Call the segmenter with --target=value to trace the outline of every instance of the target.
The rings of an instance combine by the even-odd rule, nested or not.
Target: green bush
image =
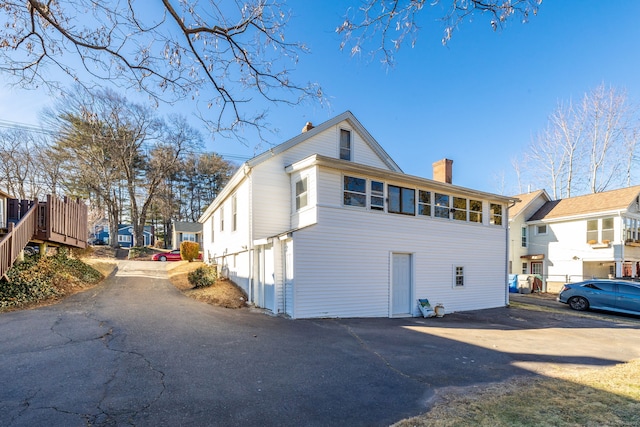
[[[210,266],[202,266],[188,273],[188,280],[191,285],[193,285],[193,288],[201,288],[210,286],[214,284],[217,278],[216,269]]]
[[[199,254],[200,247],[198,243],[187,241],[183,241],[180,246],[180,250],[181,256],[183,260],[187,260],[190,262],[198,258]]]

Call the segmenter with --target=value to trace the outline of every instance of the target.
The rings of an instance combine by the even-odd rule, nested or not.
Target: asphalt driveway
[[[450,387],[473,387],[522,375],[547,375],[558,369],[606,366],[640,357],[640,322],[637,318],[588,316],[584,318],[566,310],[542,312],[513,307],[453,314],[437,319],[364,319],[286,320],[247,310],[230,310],[214,307],[184,297],[166,280],[165,263],[120,261],[118,272],[97,288],[72,297],[57,305],[31,310],[0,314],[0,426],[71,426],[102,425],[177,426],[232,425],[383,426],[427,410],[437,395]]]

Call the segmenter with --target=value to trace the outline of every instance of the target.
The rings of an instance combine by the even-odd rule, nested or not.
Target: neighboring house
[[[109,244],[109,228],[108,221],[102,220],[94,225],[90,233],[90,240],[93,245],[99,240],[102,244]]]
[[[202,230],[203,228],[201,223],[173,221],[172,243],[173,249],[180,249],[180,244],[184,241],[197,242],[202,250]]]
[[[542,274],[542,260],[538,258],[534,247],[531,243],[529,238],[530,234],[529,226],[526,221],[546,203],[551,200],[549,196],[545,190],[539,190],[514,196],[518,200],[514,206],[509,209],[509,234],[510,238],[509,255],[509,273],[514,274],[523,275]],[[530,254],[530,248],[534,251]]]
[[[133,225],[128,225],[120,224],[118,227],[118,245],[121,247],[131,247],[133,244]],[[154,244],[154,231],[152,226],[144,226],[143,236],[144,238],[144,246],[149,246]]]
[[[627,188],[553,201],[547,201],[527,219],[526,224],[528,228],[527,257],[532,266],[528,272],[542,274],[545,284],[544,289],[550,292],[557,292],[564,283],[580,281],[587,278],[598,278],[619,277],[636,279],[640,277],[640,185]],[[512,228],[513,236],[517,232]]]
[[[445,160],[434,163],[434,180],[404,174],[398,166],[350,112],[346,112],[316,127],[308,123],[301,134],[244,163],[237,171],[199,220],[203,224],[205,261],[218,264],[220,270],[248,293],[249,301],[276,314],[285,314],[293,318],[338,317],[398,317],[419,315],[417,298],[427,298],[435,304],[442,303],[448,312],[505,306],[508,302],[506,286],[508,247],[507,209],[514,199],[451,185],[452,161]]]

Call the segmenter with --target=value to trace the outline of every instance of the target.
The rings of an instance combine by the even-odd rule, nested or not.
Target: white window
[[[521,247],[527,248],[527,239],[528,229],[526,226],[521,228]]]
[[[592,244],[594,244],[598,242],[598,220],[596,219],[594,220],[587,220],[587,230],[586,237],[587,243]]]
[[[431,192],[427,191],[419,190],[418,205],[418,215],[431,216]]]
[[[528,270],[528,264],[527,262],[523,262],[522,265],[521,273],[523,274],[527,274]]]
[[[220,223],[220,231],[224,231],[224,206],[223,204],[220,208],[220,219],[219,217]]]
[[[370,199],[370,208],[373,210],[384,210],[384,183],[376,181],[371,181],[370,186],[371,190]]]
[[[132,236],[130,235],[120,235],[119,233],[118,238],[118,242],[123,243],[131,243],[132,241]]]
[[[340,159],[352,161],[352,157],[351,133],[351,132],[347,130],[341,129],[340,132],[340,145],[339,149],[340,153],[339,152]]]
[[[453,219],[461,221],[467,221],[467,199],[458,197],[453,197]]]
[[[503,209],[502,205],[498,204],[491,203],[490,206],[490,215],[491,213],[490,222],[493,225],[502,225],[503,215]]]
[[[603,218],[602,221],[602,242],[605,243],[612,242],[614,239],[614,219],[612,218]]]
[[[547,233],[547,226],[546,224],[536,225],[536,234],[539,235],[546,235]]]
[[[450,218],[450,199],[449,195],[439,193],[435,193],[434,200],[435,207],[434,210],[434,216],[440,218]]]
[[[184,241],[197,242],[196,235],[197,234],[191,233],[181,233],[181,241]]]
[[[306,177],[296,182],[296,189],[295,187],[296,195],[296,211],[307,206],[307,179]]]
[[[236,231],[237,229],[237,197],[235,193],[232,197],[232,231]]]
[[[343,191],[343,201],[344,205],[362,207],[366,207],[366,180],[362,178],[351,177],[349,176],[344,176]]]
[[[482,201],[475,200],[469,199],[469,221],[471,222],[482,223],[483,220],[482,215]]]
[[[463,287],[464,285],[464,267],[462,266],[455,266],[454,269],[454,275],[455,273],[454,282],[454,286],[457,287]]]

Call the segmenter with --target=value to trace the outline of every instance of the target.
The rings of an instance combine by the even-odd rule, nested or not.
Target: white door
[[[392,253],[392,261],[391,296],[391,317],[402,316],[410,316],[412,313],[412,254]]]
[[[284,262],[284,284],[283,297],[284,299],[283,304],[285,313],[293,317],[293,291],[294,281],[293,258],[293,243],[290,239],[285,241],[283,248],[284,254],[283,258]]]
[[[264,308],[275,312],[275,273],[274,269],[275,265],[274,260],[274,249],[272,244],[264,247],[264,278],[263,282],[264,286]]]

